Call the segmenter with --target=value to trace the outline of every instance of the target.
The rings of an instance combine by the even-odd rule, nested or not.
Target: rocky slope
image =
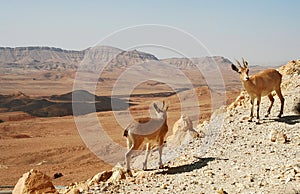
[[[148,172],[137,169],[133,170],[132,175],[126,174],[122,167],[116,167],[110,171],[97,174],[92,178],[81,183],[74,183],[67,188],[66,192],[99,193],[220,193],[300,193],[300,115],[293,110],[300,99],[300,60],[292,61],[279,69],[283,76],[282,88],[285,99],[285,109],[283,118],[276,118],[280,108],[279,98],[275,97],[275,102],[270,117],[262,119],[260,123],[246,121],[250,112],[249,101],[247,94],[243,92],[231,106],[220,108],[212,117],[210,121],[197,126],[196,130],[200,135],[204,132],[205,136],[188,136],[178,147],[173,147],[167,144],[163,151],[163,161],[168,167],[164,169],[157,170],[157,152],[152,153],[149,157],[148,166],[154,168]],[[269,100],[263,97],[261,105],[261,115],[268,110]],[[137,156],[136,161],[141,160]]]

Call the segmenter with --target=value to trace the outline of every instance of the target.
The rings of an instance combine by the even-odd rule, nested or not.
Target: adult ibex
[[[284,99],[281,92],[281,87],[280,87],[282,79],[282,76],[277,70],[273,69],[267,69],[260,72],[254,75],[249,76],[248,62],[243,59],[243,68],[240,63],[240,62],[236,60],[237,63],[239,67],[238,69],[233,63],[231,66],[233,70],[239,73],[241,82],[242,82],[244,87],[250,96],[252,105],[251,110],[250,117],[249,121],[252,121],[253,116],[254,102],[255,98],[257,98],[257,118],[259,122],[259,109],[262,95],[263,96],[268,96],[271,103],[269,109],[268,109],[266,117],[270,116],[269,115],[274,102],[274,99],[272,93],[275,90],[276,93],[280,99],[281,103],[281,108],[278,117],[281,117],[283,113],[284,105]]]
[[[162,159],[162,150],[165,137],[168,131],[167,116],[168,104],[167,107],[163,101],[162,105],[162,109],[158,108],[157,104],[155,102],[153,105],[156,111],[157,118],[151,118],[149,117],[141,118],[136,121],[134,121],[128,125],[124,131],[124,135],[127,139],[128,152],[125,154],[126,162],[126,166],[128,173],[130,170],[130,159],[133,151],[139,149],[142,145],[146,145],[146,150],[145,159],[143,163],[143,170],[147,170],[147,161],[150,151],[153,146],[158,145],[159,157],[159,168],[163,168]]]

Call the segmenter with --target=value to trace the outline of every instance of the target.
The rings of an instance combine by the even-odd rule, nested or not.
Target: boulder
[[[172,132],[173,132],[171,136],[168,137],[167,142],[168,144],[177,146],[187,141],[187,139],[197,138],[200,136],[198,132],[193,129],[193,125],[192,122],[188,116],[184,115],[182,115],[179,120],[175,122],[173,128]]]
[[[24,174],[23,175],[18,181],[14,188],[12,193],[15,194],[21,194],[19,193],[26,194],[45,193],[50,193],[54,194],[58,193],[55,188],[52,182],[51,183],[51,178],[43,173],[37,170],[36,170],[33,169],[28,172]]]
[[[116,182],[122,179],[126,179],[126,173],[124,169],[120,166],[116,166],[109,171],[104,171],[97,174],[91,179],[87,181],[87,185],[90,186],[97,184],[101,182]]]
[[[92,184],[101,182],[105,182],[112,176],[113,172],[111,171],[104,171],[102,172],[101,172],[95,175],[94,176],[89,182],[88,185],[92,185]]]
[[[248,102],[250,101],[250,98],[247,92],[246,91],[242,91],[238,97],[236,98],[234,102],[230,104],[227,108],[227,111],[233,110],[237,107],[241,106],[245,108],[247,108],[249,104]]]
[[[286,65],[282,66],[279,68],[279,72],[283,75],[289,75],[298,74],[299,76],[300,72],[300,60],[293,60],[289,62]]]
[[[122,167],[118,167],[116,166],[112,169],[112,173],[113,172],[111,176],[107,181],[108,182],[113,182],[111,183],[117,182],[123,179],[126,179],[126,175],[125,175],[126,173]]]
[[[68,186],[65,189],[63,193],[66,194],[78,194],[84,192],[82,191],[87,191],[89,189],[89,185],[84,181],[82,182],[76,182],[72,183]]]

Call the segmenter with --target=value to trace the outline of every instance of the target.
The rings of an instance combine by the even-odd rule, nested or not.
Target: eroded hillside
[[[157,170],[157,152],[152,153],[148,162],[153,170],[143,171],[137,168],[133,171],[133,176],[127,175],[121,167],[115,167],[112,171],[111,177],[106,177],[101,173],[85,182],[79,183],[69,187],[70,191],[80,191],[84,193],[109,193],[122,192],[139,193],[143,192],[156,193],[276,193],[300,193],[300,115],[295,111],[295,107],[300,100],[300,60],[290,62],[279,69],[283,76],[282,88],[285,99],[285,108],[283,118],[276,117],[280,108],[279,98],[275,97],[275,103],[270,117],[262,119],[260,123],[248,122],[248,118],[250,111],[248,95],[243,92],[231,106],[220,108],[212,117],[210,121],[197,126],[196,131],[206,135],[202,138],[195,138],[189,135],[181,145],[174,148],[167,144],[163,152],[163,160],[168,168]],[[263,98],[261,105],[261,112],[266,112],[269,105],[268,98]],[[137,157],[135,163],[140,163],[141,157]]]

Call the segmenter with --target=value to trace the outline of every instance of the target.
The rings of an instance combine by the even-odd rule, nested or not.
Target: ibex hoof
[[[142,168],[145,172],[147,170],[147,166],[144,162],[143,164],[143,168]]]
[[[130,169],[127,169],[126,172],[128,175],[132,177],[133,176],[132,173]]]
[[[279,114],[278,117],[281,118],[282,116],[282,114]]]
[[[164,165],[159,165],[159,169],[164,169]]]

